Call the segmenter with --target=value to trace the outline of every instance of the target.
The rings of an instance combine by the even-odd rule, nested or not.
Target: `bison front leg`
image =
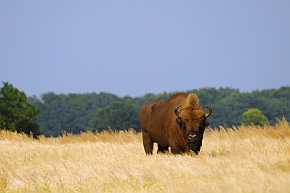
[[[157,153],[165,153],[169,151],[169,146],[162,146],[158,144],[158,149]]]
[[[179,144],[176,144],[172,145],[171,149],[171,153],[176,154],[181,154],[188,153],[189,151],[189,149],[186,144],[184,145]]]
[[[174,154],[183,154],[187,151],[186,150],[178,148],[171,148],[171,153]]]
[[[148,133],[149,132],[146,132],[142,130],[142,134],[143,142],[144,149],[146,154],[152,154],[153,152],[153,143]]]

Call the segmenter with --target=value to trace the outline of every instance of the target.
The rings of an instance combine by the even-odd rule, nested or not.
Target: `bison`
[[[158,148],[157,153],[164,153],[168,152],[170,147],[172,154],[180,154],[189,153],[191,149],[197,155],[202,145],[203,135],[205,128],[209,123],[207,119],[212,114],[212,109],[206,106],[205,106],[208,110],[207,115],[204,109],[200,107],[198,98],[196,94],[188,94],[183,92],[181,93],[177,93],[173,95],[167,100],[157,100],[144,104],[141,108],[139,114],[141,128],[144,148],[146,154],[152,154],[154,142],[158,144]]]

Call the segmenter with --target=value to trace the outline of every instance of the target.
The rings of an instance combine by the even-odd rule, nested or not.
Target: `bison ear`
[[[209,122],[207,118],[205,121],[205,127],[209,126]]]

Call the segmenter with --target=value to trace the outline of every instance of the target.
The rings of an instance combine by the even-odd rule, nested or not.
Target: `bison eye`
[[[182,129],[185,130],[186,130],[186,125],[184,124],[182,124]]]

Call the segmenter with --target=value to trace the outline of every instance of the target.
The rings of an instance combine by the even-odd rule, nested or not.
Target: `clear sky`
[[[51,91],[58,94],[101,92],[108,92],[121,96],[128,95],[133,97],[142,96],[147,93],[156,93],[182,91],[207,87],[227,87],[236,88],[243,92],[250,92],[254,90],[277,88],[290,85],[290,0],[269,0],[215,1],[190,0],[178,1],[162,0],[158,1],[118,0],[113,1],[109,0],[100,1],[58,0],[41,1],[37,0],[15,1],[0,0],[0,81],[8,82],[29,96],[34,95],[38,96]]]

